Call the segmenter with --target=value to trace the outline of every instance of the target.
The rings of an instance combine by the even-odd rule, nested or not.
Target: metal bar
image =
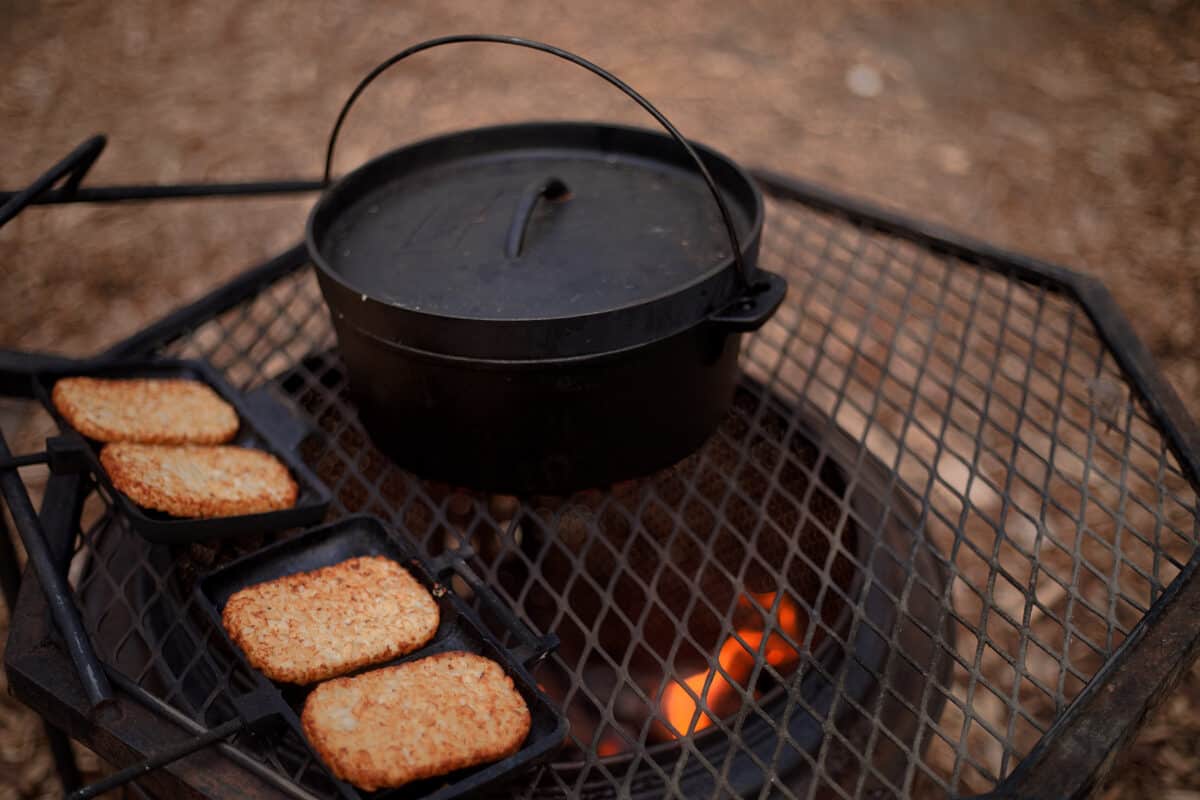
[[[1033,750],[995,791],[978,800],[1032,800],[1087,797],[1101,782],[1113,764],[1114,758],[1134,737],[1145,718],[1172,689],[1200,654],[1200,637],[1195,620],[1200,619],[1200,580],[1194,580],[1200,561],[1195,557],[1155,604],[1119,650],[1104,665]]]
[[[44,353],[0,349],[0,396],[28,398],[34,397],[33,376],[37,373],[80,368],[81,362],[77,360]]]
[[[97,782],[81,788],[68,795],[68,800],[88,800],[110,790],[128,783],[150,771],[169,764],[228,737],[241,730],[244,726],[243,720],[235,718],[191,739],[185,740],[169,746],[139,762],[117,772]]]
[[[199,735],[207,729],[114,669],[106,668],[107,673],[115,685],[145,708],[159,715],[184,730]],[[218,741],[216,748],[225,756],[270,785],[297,800],[318,800],[315,796],[272,770],[266,765],[251,758],[233,745]]]
[[[282,277],[307,263],[307,250],[302,242],[260,265],[252,268],[195,301],[177,309],[124,340],[110,347],[101,354],[100,359],[115,359],[144,355],[182,335],[192,328],[234,306]]]
[[[0,396],[29,397],[33,395],[32,374],[38,371],[78,368],[109,360],[145,355],[185,333],[190,329],[237,305],[253,294],[307,263],[307,250],[302,242],[223,284],[202,297],[171,312],[125,339],[113,345],[95,358],[75,360],[47,354],[0,350]]]
[[[44,492],[40,517],[55,567],[62,574],[66,575],[72,553],[76,529],[84,497],[84,482],[80,474],[51,475]],[[80,786],[83,782],[68,735],[47,719],[43,719],[43,726],[63,791],[68,793]]]
[[[90,138],[78,146],[63,159],[41,175],[25,189],[0,195],[0,228],[16,216],[29,205],[33,203],[56,183],[66,177],[70,176],[63,191],[68,195],[74,193],[78,184],[104,148],[106,141],[104,136],[98,135]]]
[[[87,486],[81,473],[51,474],[43,494],[40,518],[47,545],[58,573],[66,576],[74,551],[75,539]]]
[[[55,566],[55,560],[47,543],[41,524],[19,475],[15,470],[2,470],[0,474],[0,486],[29,558],[38,576],[52,614],[61,633],[90,703],[93,708],[109,702],[113,699],[112,689],[96,657],[78,611],[71,600],[70,589],[64,577]],[[13,455],[0,431],[0,460],[9,458]]]
[[[11,533],[3,514],[0,514],[0,585],[7,608],[10,613],[15,609],[17,597],[20,586],[20,572],[16,550],[11,537]]]
[[[1106,287],[1095,278],[1081,277],[1078,293],[1079,300],[1102,340],[1139,394],[1151,418],[1159,424],[1184,474],[1193,485],[1200,484],[1200,428],[1188,412],[1172,386],[1162,374],[1152,354],[1134,332],[1128,320]]]
[[[48,463],[49,458],[49,454],[44,452],[11,457],[7,459],[0,459],[0,470],[16,469],[16,468]]]
[[[70,739],[65,733],[53,725],[47,720],[43,719],[43,725],[47,740],[61,785],[64,792],[69,792],[74,790],[82,784],[82,777],[76,762]]]
[[[217,197],[274,195],[319,192],[323,187],[319,180],[294,179],[287,180],[223,183],[162,184],[90,187],[44,191],[40,196],[25,201],[24,205],[51,205],[73,203],[103,203],[145,201],[172,199],[197,199]],[[0,191],[0,202],[6,202],[26,192]]]
[[[1077,292],[1081,282],[1089,279],[1083,274],[1068,268],[1002,249],[935,224],[907,217],[859,199],[850,197],[794,177],[764,169],[752,169],[751,174],[769,193],[843,218],[855,224],[920,244],[935,251],[948,254],[968,263],[994,271],[1005,272],[1029,282],[1064,291]]]

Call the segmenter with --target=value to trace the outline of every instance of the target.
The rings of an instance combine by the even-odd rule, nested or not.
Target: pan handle
[[[56,567],[56,562],[45,534],[41,520],[34,508],[25,485],[17,471],[20,464],[10,451],[2,432],[0,432],[0,461],[7,463],[8,467],[0,471],[0,494],[6,503],[46,598],[52,617],[62,636],[92,710],[110,704],[114,698],[110,683],[94,650],[65,576]]]
[[[493,591],[464,561],[472,555],[470,549],[460,549],[444,555],[442,561],[430,563],[438,578],[443,581],[446,575],[456,575],[464,581],[485,608],[500,621],[504,628],[512,633],[515,640],[515,646],[510,647],[509,651],[514,660],[530,670],[559,646],[558,636],[552,633],[539,636],[503,602],[497,597]]]
[[[74,359],[45,353],[0,349],[0,396],[23,397],[34,397],[33,378],[39,374],[78,370],[96,362],[96,359]]]
[[[165,747],[146,758],[106,777],[92,784],[82,787],[67,795],[65,800],[88,800],[125,785],[152,771],[166,766],[241,731],[247,724],[240,719],[236,718],[197,736]]]
[[[541,51],[583,67],[619,89],[649,113],[675,140],[686,152],[696,166],[717,204],[730,240],[733,258],[740,278],[745,287],[755,286],[755,279],[743,258],[740,242],[732,216],[716,183],[703,161],[692,146],[662,113],[631,87],[608,71],[579,56],[551,45],[518,37],[482,34],[466,34],[434,38],[409,47],[380,63],[359,82],[341,109],[331,133],[327,149],[322,183],[327,188],[331,181],[332,166],[337,139],[343,124],[352,106],[368,85],[391,66],[421,51],[448,44],[478,42],[505,44]]]

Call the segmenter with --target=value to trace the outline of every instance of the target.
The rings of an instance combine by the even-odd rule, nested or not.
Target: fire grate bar
[[[793,291],[779,313],[743,350],[744,379],[735,412],[700,454],[652,478],[564,498],[506,498],[425,482],[395,468],[372,447],[351,409],[330,326],[302,249],[296,247],[109,350],[108,355],[166,354],[206,358],[240,388],[269,390],[322,431],[306,445],[305,459],[334,492],[333,516],[361,510],[377,513],[412,535],[429,556],[469,546],[474,569],[537,630],[555,629],[564,645],[540,675],[573,715],[573,735],[558,762],[511,790],[524,797],[780,795],[785,797],[1022,796],[1054,786],[1054,796],[1081,796],[1095,783],[1151,705],[1194,658],[1200,592],[1194,581],[1200,434],[1103,288],[1088,278],[892,215],[792,179],[759,173],[771,202],[761,255],[764,265],[787,276]],[[84,510],[73,572],[79,605],[118,684],[172,723],[194,731],[221,724],[232,693],[250,686],[192,612],[189,584],[237,548],[146,548],[93,491]],[[236,741],[222,752],[289,793],[327,794],[330,780],[300,741]],[[9,647],[13,688],[51,716],[64,714],[22,667],[22,650]],[[73,730],[94,742],[96,725],[75,720]]]

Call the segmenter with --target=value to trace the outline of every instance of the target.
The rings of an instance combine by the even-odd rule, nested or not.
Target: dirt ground
[[[577,51],[617,73],[648,96],[687,134],[716,146],[745,163],[792,173],[1095,275],[1107,284],[1194,415],[1200,410],[1200,63],[1200,6],[1187,0],[1073,3],[910,1],[607,2],[189,3],[176,0],[79,4],[8,0],[0,4],[0,48],[7,68],[0,84],[0,186],[20,187],[93,132],[107,133],[109,146],[88,180],[95,184],[316,176],[336,109],[359,77],[384,56],[426,37],[457,32],[502,32],[538,38]],[[0,346],[84,354],[140,328],[147,321],[299,239],[310,198],[33,209],[0,231]],[[337,162],[341,171],[386,148],[429,134],[476,124],[533,118],[598,118],[640,122],[636,108],[590,76],[534,53],[463,44],[417,57],[369,91],[351,118]],[[1193,671],[1124,756],[1103,796],[1200,798],[1200,671]],[[53,796],[57,789],[36,717],[10,697],[0,697],[0,799]],[[0,404],[0,424],[19,439],[29,416],[24,405]]]

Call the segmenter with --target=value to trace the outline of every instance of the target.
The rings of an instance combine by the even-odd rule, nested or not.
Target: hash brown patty
[[[296,503],[298,488],[286,466],[270,453],[236,446],[164,445],[121,442],[106,444],[100,452],[100,460],[115,488],[142,507],[164,512],[173,516],[208,518],[261,513],[291,508]]]
[[[297,684],[309,684],[408,653],[426,644],[439,629],[439,607],[429,592],[398,563],[382,556],[358,557],[312,571],[294,574],[241,589],[229,598],[222,613],[223,626],[251,664],[273,680]]]
[[[319,685],[307,698],[301,717],[304,732],[317,753],[337,777],[366,790],[397,787],[405,783],[508,757],[519,750],[530,730],[531,716],[523,699],[498,663],[467,652],[447,652]]]
[[[239,422],[236,410],[210,387],[200,381],[181,379],[105,379],[86,377],[65,377],[55,383],[51,395],[54,406],[70,425],[88,438],[103,442],[132,442],[162,444],[219,444],[231,440],[237,433]]]

